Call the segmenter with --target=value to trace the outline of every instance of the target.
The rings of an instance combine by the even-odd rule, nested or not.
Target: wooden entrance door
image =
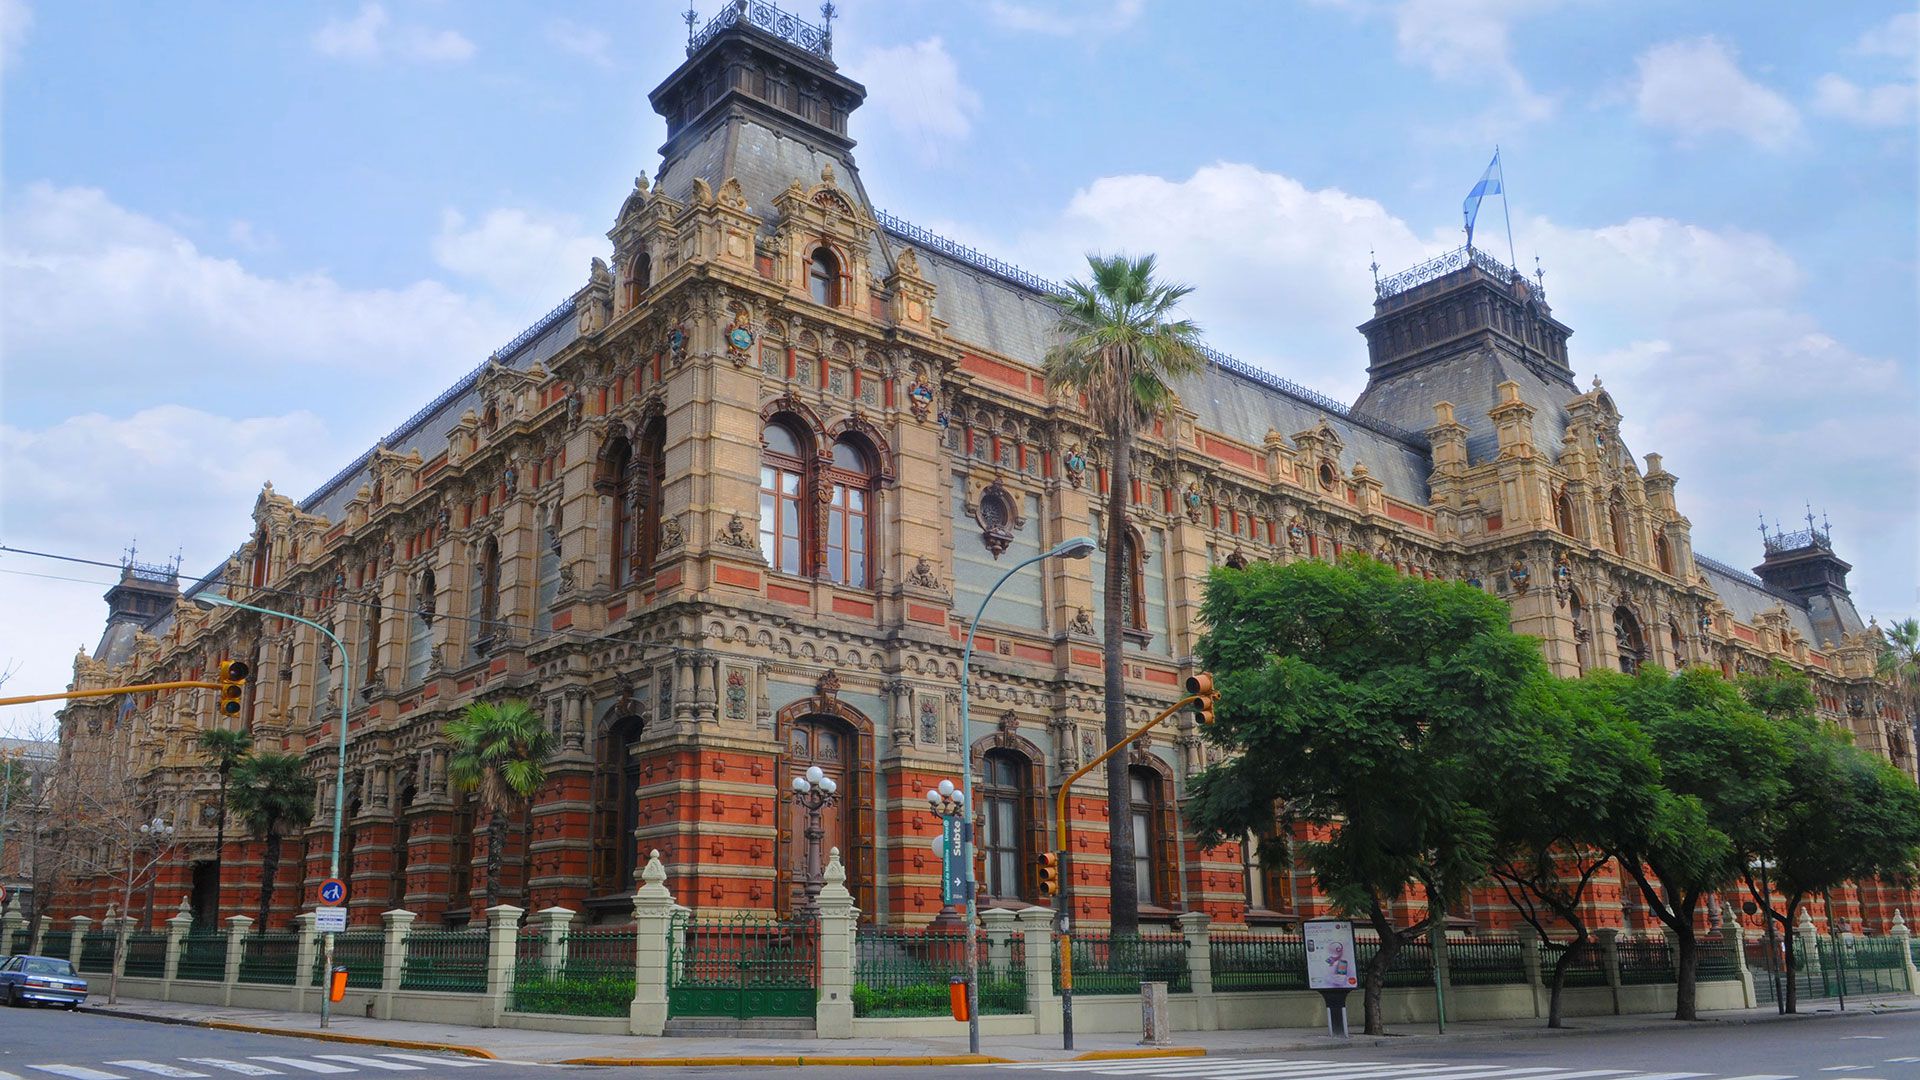
[[[857,790],[857,735],[843,722],[829,717],[806,717],[794,723],[789,736],[788,773],[780,777],[784,797],[791,798],[791,778],[816,765],[837,784],[836,800],[821,809],[822,838],[818,849],[818,867],[808,865],[807,816],[803,808],[795,804],[792,815],[792,837],[786,861],[794,886],[792,895],[796,911],[801,906],[810,874],[823,871],[830,850],[840,848],[843,863],[851,872],[853,851],[851,825]],[[856,887],[850,871],[846,885],[851,891]]]

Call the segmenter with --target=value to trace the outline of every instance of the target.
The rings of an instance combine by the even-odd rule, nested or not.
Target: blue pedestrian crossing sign
[[[336,906],[342,904],[347,894],[346,884],[337,878],[329,878],[321,883],[319,890],[319,896],[322,904],[329,906]]]

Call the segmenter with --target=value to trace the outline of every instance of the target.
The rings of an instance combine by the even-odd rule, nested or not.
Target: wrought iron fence
[[[164,978],[167,943],[167,934],[156,931],[136,931],[129,934],[124,954],[123,974],[129,977],[152,978]]]
[[[1448,940],[1447,945],[1447,959],[1449,982],[1456,986],[1493,985],[1526,985],[1530,980],[1525,953],[1527,946],[1516,937],[1482,937],[1469,940]]]
[[[400,989],[464,993],[484,993],[486,989],[488,933],[485,929],[411,931],[407,937],[400,982]]]
[[[334,966],[347,968],[349,987],[368,989],[380,989],[383,980],[384,932],[376,930],[349,931],[335,934]],[[324,950],[316,949],[312,985],[328,986]]]
[[[72,943],[72,931],[68,930],[58,931],[50,930],[43,933],[38,955],[59,958],[66,958],[70,956]]]
[[[1713,982],[1736,981],[1739,977],[1739,967],[1731,944],[1718,935],[1699,938],[1696,956],[1696,982]]]
[[[1573,954],[1564,975],[1563,988],[1586,987],[1603,987],[1609,985],[1603,953],[1598,944],[1590,940],[1575,947],[1565,942],[1559,947],[1543,942],[1539,944],[1542,983],[1550,987],[1555,966],[1563,955],[1569,951]]]
[[[1672,948],[1664,937],[1621,937],[1616,942],[1621,985],[1638,985],[1676,982],[1677,972]]]
[[[1757,1004],[1774,1004],[1778,999],[1776,992],[1776,979],[1792,977],[1785,971],[1784,960],[1777,942],[1773,945],[1770,956],[1769,943],[1764,936],[1746,938],[1743,944],[1747,964],[1755,992]],[[1784,981],[1779,988],[1778,994],[1784,996]]]
[[[630,929],[572,930],[562,938],[558,953],[550,958],[546,955],[544,935],[522,935],[516,954],[515,975],[509,1009],[518,1012],[611,1017],[627,1015],[635,993],[636,933]],[[527,948],[529,936],[535,937],[534,948]]]
[[[1226,932],[1211,935],[1210,942],[1213,984],[1216,991],[1293,990],[1308,988],[1304,937],[1293,934],[1265,934],[1253,932]]]
[[[723,1017],[776,1016],[811,1016],[816,1008],[819,929],[817,921],[807,918],[787,920],[750,915],[720,917],[678,913],[671,924],[669,947],[669,1015]]]
[[[1838,970],[1827,972],[1830,980],[1842,980],[1846,994],[1873,995],[1906,991],[1905,966],[1898,939],[1889,936],[1853,937],[1850,943],[1843,939],[1838,952],[1844,965]],[[1821,940],[1823,967],[1832,953],[1831,938]]]
[[[177,979],[218,982],[224,980],[228,939],[226,934],[214,930],[189,933],[184,940],[176,971]]]
[[[1401,987],[1432,986],[1434,981],[1434,967],[1431,946],[1427,941],[1411,941],[1403,944],[1391,959],[1383,981],[1384,987]],[[1379,950],[1380,942],[1376,936],[1356,936],[1355,972],[1363,977],[1365,970]]]
[[[78,968],[82,973],[97,974],[111,974],[116,936],[106,933],[90,933],[83,941]]]
[[[294,932],[263,932],[249,935],[244,939],[238,977],[240,982],[291,986],[295,980],[300,935]]]
[[[1191,993],[1191,977],[1184,936],[1146,933],[1117,936],[1102,932],[1082,932],[1073,935],[1073,990],[1078,995],[1137,994],[1144,982],[1166,982],[1169,993]],[[1055,991],[1060,987],[1060,948],[1056,937],[1053,960]]]
[[[853,997],[856,1017],[944,1016],[950,1013],[950,982],[966,973],[966,937],[963,928],[886,928],[861,926],[857,931],[855,983]],[[1016,935],[998,946],[984,935],[978,941],[979,1002],[981,1015],[1021,1014],[1026,1011],[1024,939]]]

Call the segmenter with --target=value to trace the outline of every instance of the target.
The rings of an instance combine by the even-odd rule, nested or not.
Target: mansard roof
[[[1498,457],[1498,436],[1487,415],[1500,402],[1498,386],[1509,379],[1520,387],[1520,399],[1534,409],[1532,430],[1535,446],[1556,462],[1569,419],[1565,406],[1578,392],[1543,374],[1539,369],[1499,350],[1482,348],[1425,364],[1368,387],[1355,402],[1356,409],[1402,427],[1420,431],[1433,423],[1433,403],[1444,401],[1454,403],[1458,420],[1468,428],[1467,447],[1469,464],[1480,464]]]
[[[1825,640],[1817,633],[1812,615],[1804,602],[1790,593],[1770,587],[1756,577],[1726,564],[1696,553],[1695,562],[1720,600],[1732,613],[1736,620],[1749,626],[1756,625],[1758,615],[1777,607],[1784,609],[1791,624],[1810,645],[1829,646],[1838,642]]]

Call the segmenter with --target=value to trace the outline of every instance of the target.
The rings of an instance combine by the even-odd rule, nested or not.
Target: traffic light
[[[1058,896],[1061,888],[1060,873],[1060,855],[1055,852],[1043,852],[1038,857],[1038,885],[1041,895],[1048,897]]]
[[[1195,719],[1201,724],[1210,725],[1215,721],[1214,708],[1219,694],[1214,689],[1214,681],[1212,675],[1202,672],[1197,672],[1186,680],[1187,695],[1199,698],[1193,705]]]
[[[250,668],[245,662],[237,660],[221,660],[218,667],[219,695],[217,709],[219,715],[231,717],[241,715],[245,681],[250,674]]]

